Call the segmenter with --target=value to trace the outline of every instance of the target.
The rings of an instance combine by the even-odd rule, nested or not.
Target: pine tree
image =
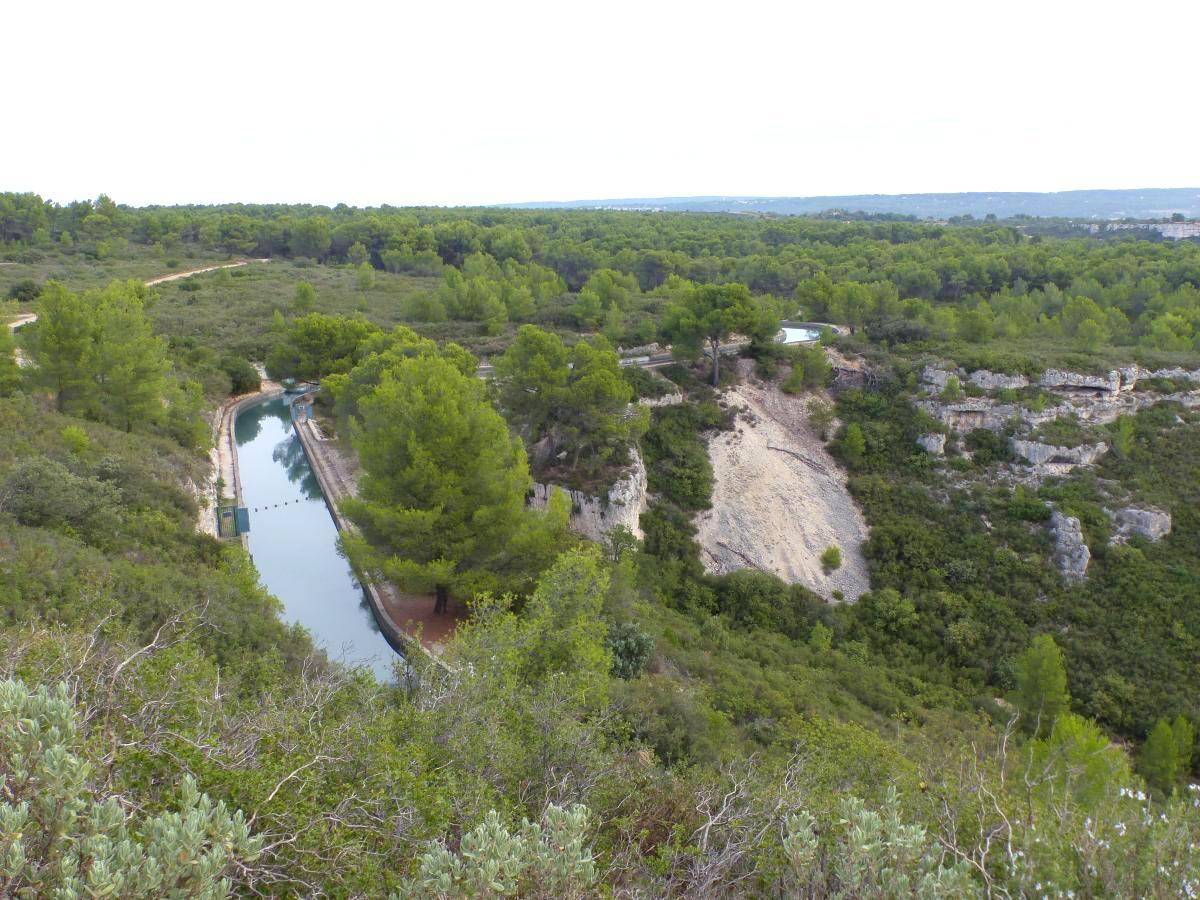
[[[1028,727],[1040,734],[1048,733],[1058,715],[1068,709],[1070,701],[1065,667],[1061,650],[1050,635],[1043,634],[1034,638],[1029,647],[1017,660],[1016,677],[1017,684],[1016,703]]]
[[[296,285],[294,296],[293,308],[296,313],[301,315],[312,311],[316,300],[316,294],[314,286],[307,282],[301,282]]]
[[[123,284],[113,283],[99,295],[95,304],[94,339],[83,362],[95,385],[93,401],[99,418],[128,432],[136,425],[161,418],[170,365],[164,341],[155,335],[145,311],[146,289],[139,283],[131,281]]]
[[[496,575],[513,563],[506,551],[523,528],[525,495],[531,484],[524,449],[486,398],[483,382],[464,374],[452,361],[439,357],[405,358],[383,372],[378,386],[358,402],[359,414],[352,431],[363,469],[359,498],[346,503],[347,513],[362,527],[368,539],[390,556],[384,570],[407,589],[437,591],[437,611],[444,611],[450,590],[497,585]]]
[[[373,287],[375,282],[375,270],[369,263],[364,261],[358,265],[356,275],[357,284],[360,291],[365,292]]]
[[[749,336],[772,335],[778,328],[778,317],[753,296],[745,285],[734,283],[719,285],[693,285],[684,283],[678,297],[665,312],[663,331],[674,343],[676,353],[695,357],[704,345],[712,358],[711,382],[715,387],[719,380],[719,359],[722,345],[734,332]]]
[[[841,453],[846,462],[851,466],[856,466],[861,463],[865,454],[866,446],[865,437],[861,428],[857,423],[852,423],[847,426],[840,442]]]
[[[1170,793],[1179,779],[1179,762],[1177,745],[1171,724],[1165,719],[1159,719],[1145,741],[1138,759],[1138,769],[1151,786],[1164,793]]]
[[[1189,720],[1180,714],[1173,720],[1159,719],[1145,741],[1138,759],[1138,768],[1150,785],[1165,794],[1169,794],[1178,783],[1190,770],[1194,750],[1195,732]]]
[[[31,358],[37,367],[33,376],[36,383],[52,391],[57,409],[62,412],[75,405],[83,396],[90,382],[86,361],[92,339],[92,330],[89,311],[83,300],[56,281],[50,281],[44,287],[37,304],[38,319],[33,328],[33,338],[29,349]]]

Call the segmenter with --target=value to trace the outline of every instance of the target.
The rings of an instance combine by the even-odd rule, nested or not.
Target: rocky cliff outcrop
[[[922,383],[938,393],[944,390],[950,377],[957,377],[957,372],[948,370],[937,366],[930,365],[924,367],[921,377]]]
[[[684,398],[682,394],[678,392],[674,392],[658,397],[643,397],[638,399],[637,403],[642,406],[653,408],[679,405],[684,402]]]
[[[1000,373],[996,373],[981,369],[971,373],[969,381],[984,390],[1019,389],[1028,387],[1030,383],[1029,379],[1022,375],[1007,375]]]
[[[1172,520],[1169,513],[1158,509],[1129,507],[1109,512],[1116,528],[1111,543],[1125,543],[1134,535],[1139,535],[1153,542],[1161,539],[1171,532]]]
[[[921,382],[938,393],[944,390],[948,381],[952,377],[971,383],[984,390],[1017,389],[1028,387],[1030,383],[1029,379],[1022,375],[1009,375],[981,369],[972,372],[966,377],[962,369],[927,364],[922,371]]]
[[[930,432],[919,436],[916,443],[926,452],[932,455],[939,456],[944,456],[947,435],[937,432]]]
[[[1168,368],[1153,370],[1138,369],[1134,367],[1139,373],[1141,378],[1163,378],[1175,381],[1183,381],[1200,382],[1200,369],[1188,371],[1180,367]]]
[[[980,428],[999,432],[1015,420],[1032,427],[1052,420],[1060,414],[1056,407],[1040,411],[1030,410],[1015,404],[1000,403],[984,398],[973,398],[949,403],[936,400],[921,400],[915,405],[955,432],[963,433]]]
[[[1121,371],[1114,369],[1102,375],[1093,375],[1053,369],[1047,369],[1040,378],[1039,383],[1042,387],[1056,389],[1099,391],[1114,394],[1122,390],[1123,380]],[[1129,387],[1133,387],[1133,382],[1129,382]]]
[[[1012,451],[1032,465],[1038,466],[1054,463],[1068,464],[1072,466],[1079,465],[1092,465],[1109,447],[1103,442],[1091,445],[1086,444],[1075,447],[1062,447],[1033,441],[1014,439],[1011,443]]]
[[[1051,533],[1055,542],[1053,561],[1064,580],[1075,583],[1085,580],[1091,554],[1084,541],[1080,522],[1078,518],[1065,515],[1056,509],[1052,514],[1050,522]]]
[[[640,538],[640,514],[647,508],[647,482],[645,465],[639,453],[635,451],[633,461],[627,472],[602,496],[591,496],[580,491],[564,489],[572,502],[571,529],[586,537],[598,541],[619,526],[627,527]],[[544,508],[557,485],[534,483],[529,505],[535,508]]]

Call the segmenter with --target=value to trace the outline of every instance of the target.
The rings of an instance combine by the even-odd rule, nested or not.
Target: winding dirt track
[[[249,259],[249,258],[223,264],[213,265],[154,277],[143,282],[147,286],[152,286],[185,278],[195,275],[217,270],[241,267],[255,262],[262,263],[270,263],[270,258]],[[9,330],[14,332],[19,328],[37,320],[37,315],[33,313],[26,313],[18,315],[7,323]]]
[[[270,263],[270,258],[263,258],[253,259],[247,258],[223,264],[213,265],[155,277],[143,282],[148,286],[169,282],[212,271],[241,267],[255,262],[262,263]]]

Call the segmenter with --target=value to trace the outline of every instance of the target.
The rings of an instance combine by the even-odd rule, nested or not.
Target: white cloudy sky
[[[6,82],[0,139],[0,190],[31,190],[60,201],[108,193],[122,203],[265,201],[368,204],[460,204],[552,199],[718,194],[777,195],[1200,185],[1200,122],[1194,73],[1200,1],[1119,3],[1091,0],[761,2],[517,0],[506,2],[174,2],[11,2],[3,10]]]

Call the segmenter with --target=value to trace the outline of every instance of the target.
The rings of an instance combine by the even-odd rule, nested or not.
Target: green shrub
[[[1008,515],[1017,520],[1038,523],[1048,521],[1052,513],[1051,508],[1028,489],[1023,486],[1017,486],[1007,507]]]
[[[694,512],[709,508],[713,476],[703,431],[725,425],[726,420],[722,411],[713,403],[689,403],[654,410],[652,423],[643,440],[650,489],[685,510]]]
[[[1005,435],[981,428],[972,430],[965,436],[964,441],[966,448],[972,452],[972,459],[978,466],[986,466],[996,463],[1013,461],[1014,456],[1008,439]]]
[[[813,626],[810,632],[808,643],[811,648],[819,652],[831,649],[832,643],[832,630],[821,622],[817,621]]]
[[[76,456],[84,456],[91,446],[88,434],[81,426],[72,425],[64,428],[61,432],[62,440],[72,454]]]
[[[829,546],[822,554],[820,558],[821,564],[827,575],[840,567],[842,563],[842,554],[840,548],[836,546]]]
[[[811,623],[822,604],[818,597],[800,585],[788,585],[773,574],[752,569],[739,569],[715,581],[719,611],[730,619],[732,623],[741,628],[764,628],[782,633],[794,638],[800,638],[808,632]]]
[[[578,805],[566,809],[550,804],[540,825],[524,821],[519,831],[511,832],[503,825],[497,812],[491,809],[480,825],[463,835],[456,854],[440,843],[432,845],[418,860],[418,874],[406,888],[408,897],[461,898],[516,896],[541,897],[588,897],[600,878],[587,839],[590,825],[588,808]]]
[[[231,384],[231,395],[235,396],[254,392],[259,390],[261,386],[261,377],[258,371],[250,362],[243,358],[232,355],[228,355],[221,360],[221,369],[229,376]]]
[[[630,680],[640,675],[654,650],[655,644],[654,638],[632,622],[622,622],[610,626],[607,638],[607,645],[612,658],[612,674],[621,679]]]
[[[150,815],[123,797],[101,794],[106,779],[93,776],[93,764],[81,754],[86,744],[65,684],[31,691],[23,682],[0,681],[0,759],[4,760],[5,794],[0,804],[0,836],[5,848],[0,865],[6,895],[17,897],[217,897],[230,895],[234,870],[260,855],[262,840],[252,837],[245,817],[199,791],[193,778],[185,777],[178,792],[178,810]]]
[[[24,526],[46,527],[77,534],[94,543],[102,542],[115,527],[120,495],[116,488],[95,478],[78,475],[56,461],[43,457],[32,457],[24,460],[11,471],[0,489],[0,497],[4,498],[4,507]]]
[[[37,297],[41,290],[36,281],[27,278],[20,280],[13,284],[8,293],[9,298],[20,303],[32,303]]]

